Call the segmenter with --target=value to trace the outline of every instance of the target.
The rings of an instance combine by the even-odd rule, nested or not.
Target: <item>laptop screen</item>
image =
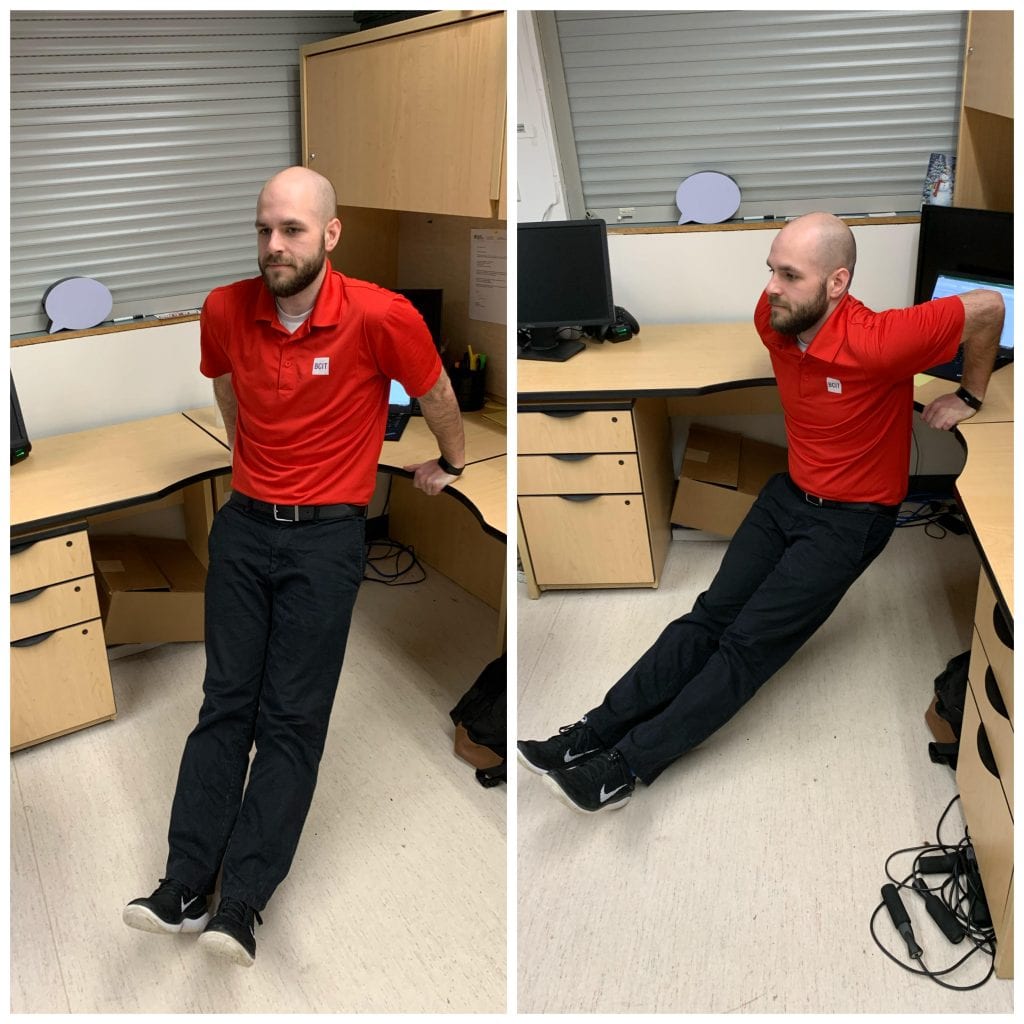
[[[407,407],[411,405],[411,401],[410,397],[402,385],[397,381],[392,380],[390,384],[389,407]]]
[[[991,289],[999,292],[1004,299],[1005,314],[1002,334],[1000,340],[1000,350],[1004,353],[1013,352],[1013,286],[1011,282],[972,277],[965,275],[939,272],[931,298],[936,299],[953,295],[958,295],[971,290],[981,288]]]

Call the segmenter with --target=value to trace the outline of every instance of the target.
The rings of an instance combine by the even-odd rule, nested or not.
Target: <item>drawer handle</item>
[[[48,588],[44,586],[17,594],[11,595],[10,601],[16,604],[25,603],[34,599],[43,593]]]
[[[12,647],[26,648],[35,646],[49,639],[58,630],[52,630],[47,632],[19,640],[10,642]]]
[[[1009,720],[1009,716],[1004,701],[993,672],[990,666],[986,667],[985,678],[985,690],[988,700],[995,711],[1002,717]]]
[[[554,454],[554,453],[550,456],[560,461],[571,462],[579,462],[593,457],[594,453]]]
[[[993,605],[993,627],[997,637],[1003,645],[1012,651],[1013,649],[1013,634],[1005,619],[998,604]]]
[[[557,410],[543,411],[542,409],[542,414],[548,416],[556,418],[565,419],[581,415],[587,410]]]
[[[31,548],[41,541],[37,540],[30,540],[25,542],[13,544],[10,548],[10,552],[11,556],[23,553]],[[69,548],[74,546],[74,540],[67,540],[65,546]]]
[[[998,780],[1000,776],[983,722],[979,724],[977,738],[977,746],[980,759],[985,768]]]
[[[580,503],[594,500],[600,497],[600,494],[577,494],[573,495],[567,494],[557,496],[563,500]]]

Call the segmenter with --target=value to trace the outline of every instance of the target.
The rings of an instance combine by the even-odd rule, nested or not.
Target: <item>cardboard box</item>
[[[106,644],[200,641],[204,638],[204,594],[206,570],[184,540],[131,536],[93,536],[90,541]]]
[[[740,524],[763,485],[772,475],[787,470],[787,450],[781,447],[699,424],[692,424],[690,429],[671,517],[672,523],[730,538]]]

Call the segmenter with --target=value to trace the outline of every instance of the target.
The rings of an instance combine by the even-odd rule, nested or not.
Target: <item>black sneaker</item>
[[[614,747],[596,755],[577,767],[550,772],[545,780],[560,798],[576,810],[591,812],[622,807],[629,799],[634,789],[635,781],[621,753]]]
[[[196,893],[182,883],[172,879],[161,879],[158,887],[151,896],[131,901],[123,910],[122,919],[127,926],[154,933],[200,932],[209,920],[207,897]]]
[[[241,901],[228,897],[221,899],[217,912],[209,922],[198,941],[210,953],[230,960],[242,966],[252,966],[256,955],[255,927],[254,920],[262,925],[262,919],[255,909]]]
[[[579,765],[604,750],[604,745],[588,725],[585,717],[574,724],[561,727],[558,735],[543,741],[519,741],[517,745],[518,761],[531,771],[542,775],[557,770],[562,770]]]

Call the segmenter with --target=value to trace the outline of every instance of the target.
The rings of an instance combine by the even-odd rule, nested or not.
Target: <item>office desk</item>
[[[586,350],[562,364],[519,360],[519,545],[531,598],[546,589],[531,556],[538,551],[550,558],[562,539],[544,534],[553,512],[560,512],[559,529],[574,557],[559,560],[552,572],[586,572],[585,559],[601,560],[605,586],[657,585],[671,504],[666,434],[655,429],[657,418],[692,407],[694,413],[739,413],[767,411],[775,388],[770,361],[750,322],[734,324],[646,325],[638,337],[622,344],[589,344]],[[993,374],[982,410],[957,428],[967,459],[956,485],[957,496],[981,558],[969,687],[957,774],[964,811],[977,854],[998,940],[997,975],[1012,977],[1013,941],[1012,781],[1013,776],[1013,366],[1005,367]],[[921,377],[915,384],[914,402],[918,408],[955,388],[950,382]],[[549,584],[560,588],[597,585],[562,575]],[[610,546],[624,553],[609,561],[603,551]],[[637,506],[644,510],[649,528],[642,532]],[[589,548],[582,548],[577,538],[592,533]]]
[[[221,498],[215,485],[228,479],[232,462],[223,429],[215,426],[212,407],[36,440],[30,457],[11,470],[11,699],[12,749],[18,749],[114,717],[115,711],[85,520],[107,513],[138,507],[182,492],[187,542],[199,561],[208,565],[207,536]],[[466,422],[467,458],[476,460],[450,490],[472,513],[487,534],[503,542],[506,516],[504,498],[505,430],[482,417],[469,415]],[[404,472],[401,467],[437,456],[436,444],[423,423],[414,417],[400,442],[385,442],[379,463],[385,471]]]

